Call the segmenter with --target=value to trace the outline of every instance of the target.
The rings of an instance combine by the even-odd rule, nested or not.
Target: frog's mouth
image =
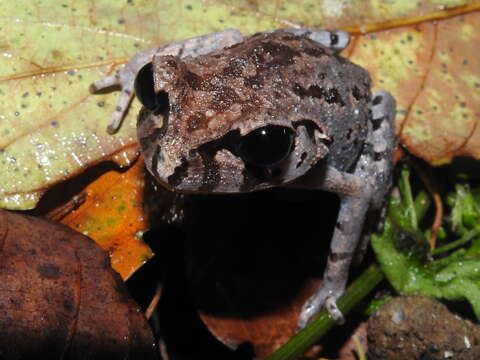
[[[177,190],[209,192],[242,192],[258,190],[290,182],[303,175],[322,158],[328,154],[328,144],[330,140],[325,134],[312,120],[301,120],[289,126],[277,125],[268,125],[255,129],[242,136],[239,129],[232,130],[219,138],[208,142],[189,152],[182,162],[168,178],[167,182]],[[198,188],[192,190],[193,182],[197,183]],[[189,184],[190,190],[184,187]]]

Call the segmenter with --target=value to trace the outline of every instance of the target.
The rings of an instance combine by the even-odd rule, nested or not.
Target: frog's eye
[[[269,125],[255,130],[242,137],[238,145],[238,153],[247,165],[251,165],[262,168],[269,168],[277,164],[288,157],[292,149],[294,138],[294,133],[289,127]]]
[[[152,67],[152,63],[150,62],[143,66],[137,74],[134,86],[136,95],[144,107],[156,113],[160,113],[168,108],[168,94],[161,90],[157,95],[154,90],[154,85]]]

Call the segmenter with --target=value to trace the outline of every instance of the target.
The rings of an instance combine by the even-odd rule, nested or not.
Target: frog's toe
[[[372,99],[371,107],[373,120],[382,120],[386,117],[394,117],[395,107],[395,101],[393,97],[388,92],[380,90],[375,93]]]
[[[107,126],[107,132],[112,135],[113,134],[117,132],[120,127],[123,117],[124,112],[120,110],[115,110],[112,115],[109,123]]]
[[[350,39],[349,35],[347,32],[339,30],[332,31],[324,30],[295,29],[294,29],[290,29],[286,30],[279,30],[289,32],[298,36],[304,36],[316,42],[325,47],[335,50],[335,52],[339,52],[343,50],[348,46]]]
[[[328,292],[321,288],[320,292],[312,296],[304,305],[302,309],[300,314],[298,323],[297,330],[301,330],[306,326],[313,316],[319,313],[324,305],[331,318],[339,324],[343,324],[345,320],[343,314],[338,307],[336,302],[343,292]],[[336,293],[339,295],[334,295]]]
[[[90,85],[89,89],[90,93],[96,93],[96,92],[110,87],[117,86],[121,85],[120,78],[117,72],[116,73],[98,80],[97,80]]]
[[[345,32],[340,30],[334,31],[313,31],[308,36],[310,39],[315,41],[326,47],[328,47],[337,51],[341,51],[347,47],[349,43],[350,39],[349,34]]]
[[[335,297],[328,297],[325,302],[325,307],[332,319],[338,323],[338,324],[342,324],[346,321],[343,314],[338,307],[336,301]]]
[[[107,127],[107,132],[111,134],[115,133],[120,127],[122,121],[127,111],[134,94],[133,83],[133,77],[131,73],[123,69],[111,75],[107,76],[92,83],[89,88],[90,93],[95,93],[99,91],[113,87],[120,87],[121,89],[114,112],[112,114],[111,119]]]
[[[303,306],[299,317],[297,329],[298,331],[303,329],[308,323],[313,316],[317,314],[323,304],[323,302],[316,296],[312,296]]]
[[[133,89],[127,88],[123,88],[121,94],[120,94],[114,111],[112,114],[111,119],[107,127],[107,133],[111,134],[115,133],[120,127],[122,121],[128,109],[130,103],[133,97]]]

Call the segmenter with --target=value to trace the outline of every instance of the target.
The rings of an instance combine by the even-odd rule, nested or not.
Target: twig
[[[162,293],[162,283],[158,281],[155,291],[154,295],[148,307],[145,312],[145,318],[150,319],[158,304],[160,300]]]
[[[411,164],[415,169],[426,188],[432,197],[435,205],[435,212],[433,224],[432,223],[430,236],[428,241],[431,252],[435,249],[436,245],[437,235],[442,225],[443,215],[444,211],[442,199],[436,186],[432,180],[431,181],[432,177],[428,175],[423,167],[416,161],[412,159]]]
[[[85,192],[81,193],[81,194],[73,196],[69,201],[47,213],[46,216],[48,218],[57,221],[59,221],[73,211],[77,209],[86,201],[88,194]]]

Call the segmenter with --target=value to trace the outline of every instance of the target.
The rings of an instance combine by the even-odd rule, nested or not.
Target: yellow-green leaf
[[[114,71],[138,51],[174,41],[231,27],[247,34],[267,29],[293,27],[344,28],[357,35],[363,31],[391,30],[374,34],[380,40],[372,41],[370,35],[354,37],[351,58],[370,70],[377,86],[390,90],[400,103],[400,123],[411,113],[410,119],[403,122],[402,139],[414,153],[434,163],[448,161],[451,156],[464,153],[479,156],[478,146],[468,140],[478,137],[476,126],[478,119],[477,72],[452,66],[456,59],[447,59],[451,77],[459,97],[445,112],[437,114],[432,101],[444,102],[435,98],[435,91],[445,93],[444,84],[437,90],[441,69],[430,70],[441,57],[432,57],[433,48],[440,55],[440,45],[449,51],[448,41],[453,42],[457,55],[466,48],[474,51],[472,44],[476,37],[469,37],[477,27],[476,13],[472,13],[461,28],[442,25],[459,20],[454,18],[436,23],[427,21],[433,19],[440,20],[454,14],[478,10],[480,3],[472,1],[437,1],[421,2],[410,0],[384,2],[379,0],[346,2],[342,1],[240,1],[233,3],[225,1],[118,0],[80,1],[22,0],[13,2],[4,1],[0,6],[0,46],[2,53],[0,60],[0,207],[15,209],[33,208],[42,194],[51,186],[72,176],[101,161],[112,159],[126,166],[135,158],[135,116],[140,107],[135,99],[119,133],[113,136],[106,133],[105,128],[116,101],[116,93],[90,95],[87,88],[91,82]],[[448,155],[442,148],[431,156],[421,149],[430,147],[429,139],[437,140],[439,134],[447,139],[462,140],[465,144],[454,142],[447,147]],[[456,125],[454,134],[447,133],[443,124],[435,131],[428,124],[439,119]],[[478,62],[468,54],[469,69],[478,69]],[[420,117],[415,118],[417,109],[423,109]],[[414,40],[408,43],[409,33]]]

